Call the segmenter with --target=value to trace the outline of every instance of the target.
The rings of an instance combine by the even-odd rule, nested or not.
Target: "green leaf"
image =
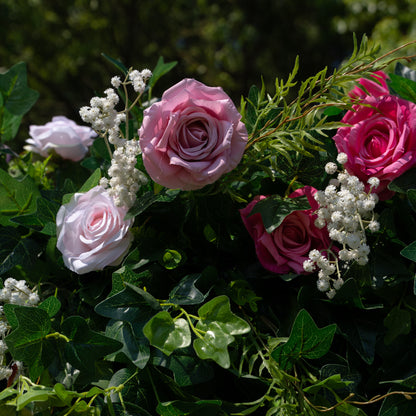
[[[56,235],[56,214],[60,207],[60,205],[53,201],[49,200],[45,198],[38,198],[36,202],[36,212],[11,218],[12,222],[40,232],[47,235],[52,236]]]
[[[118,387],[124,385],[123,391],[123,396],[127,395],[128,391],[133,384],[133,377],[135,373],[135,370],[131,368],[122,368],[113,374],[113,375],[109,381],[108,387]],[[110,395],[111,402],[116,403],[120,401],[119,395],[115,392]]]
[[[122,352],[127,358],[131,362],[136,366],[141,369],[145,368],[150,356],[150,350],[148,340],[144,337],[137,337],[134,333],[132,325],[128,322],[111,320],[107,325],[105,335],[122,343],[122,348],[111,355],[115,357]],[[107,359],[111,359],[109,356]]]
[[[71,316],[62,323],[61,331],[71,340],[65,346],[65,356],[68,362],[76,368],[91,374],[93,370],[95,362],[102,357],[118,350],[124,346],[118,341],[110,338],[89,329],[87,322],[81,316]]]
[[[197,281],[201,278],[202,274],[198,273],[185,276],[172,290],[169,295],[169,299],[168,302],[178,305],[196,305],[202,303],[205,299],[207,295],[203,295],[202,292],[197,289],[195,285]]]
[[[232,335],[241,335],[250,332],[250,326],[246,321],[231,312],[229,297],[222,295],[211,300],[199,308],[198,314],[201,319],[197,324],[197,328],[206,331],[211,323],[215,323],[222,329],[224,333]]]
[[[128,71],[128,70],[123,63],[115,59],[104,53],[101,53],[102,56],[111,63],[125,75],[127,75]]]
[[[411,206],[412,210],[416,212],[416,189],[410,189],[407,191],[407,195],[410,206]]]
[[[156,65],[156,66],[152,72],[152,76],[149,81],[148,83],[149,87],[153,88],[156,83],[162,76],[166,74],[170,71],[177,65],[177,61],[173,61],[171,62],[165,63],[163,57],[159,57],[158,61]]]
[[[149,293],[126,282],[126,288],[122,291],[108,298],[96,305],[95,312],[103,316],[117,320],[127,321],[144,325],[155,313],[155,311],[160,311],[161,309],[159,302]]]
[[[143,328],[143,332],[151,344],[159,349],[168,356],[175,350],[179,348],[185,348],[191,344],[191,334],[188,322],[184,318],[173,319],[167,311],[161,311],[151,318],[147,324]]]
[[[152,364],[166,368],[172,371],[175,381],[179,386],[184,387],[205,383],[210,380],[212,380],[214,376],[214,372],[211,365],[208,362],[200,360],[194,353],[192,348],[189,347],[178,350],[174,354],[167,356],[158,350],[152,355]]]
[[[402,98],[411,102],[416,103],[416,83],[415,81],[395,74],[389,73],[389,77],[388,84],[391,89],[398,95]]]
[[[193,345],[195,351],[199,358],[204,359],[211,359],[224,368],[229,368],[230,364],[230,359],[227,346],[234,341],[234,337],[228,333],[224,331],[222,327],[216,322],[212,322],[207,325],[204,325],[205,331],[203,338],[198,338],[194,340]]]
[[[38,255],[42,252],[42,249],[36,241],[30,238],[22,238],[20,234],[11,227],[0,227],[0,275],[4,274],[16,266],[20,266],[23,268],[30,268],[34,262],[38,259]]]
[[[131,284],[135,286],[140,286],[143,279],[147,279],[151,277],[151,273],[148,269],[140,273],[135,273],[131,268],[127,266],[123,266],[123,267],[119,269],[112,274],[112,289],[109,296],[113,296],[115,294],[124,290],[127,283]],[[144,265],[148,262],[143,262]]]
[[[416,240],[401,250],[400,254],[404,257],[409,259],[413,261],[414,262],[416,262]]]
[[[272,233],[276,228],[280,226],[284,219],[294,211],[311,209],[311,207],[306,196],[302,196],[295,198],[283,198],[278,195],[273,195],[256,203],[249,215],[253,215],[257,213],[260,213],[265,228],[268,233]]]
[[[277,347],[271,354],[272,358],[278,363],[280,368],[285,371],[290,369],[300,358],[315,359],[320,358],[328,352],[332,343],[332,340],[336,330],[336,324],[332,324],[320,329],[316,325],[312,318],[306,310],[302,309],[298,314],[293,325],[290,336],[286,343]]]
[[[159,403],[156,410],[160,416],[210,416],[217,415],[220,410],[222,402],[219,400],[202,400],[194,402],[187,402],[179,400],[174,400],[176,401],[162,402]]]
[[[148,192],[144,194],[138,198],[133,206],[126,215],[125,219],[133,218],[139,215],[148,209],[152,205],[156,203],[161,203],[172,202],[177,196],[181,191],[179,190],[163,189],[162,191],[156,194],[152,192]]]
[[[81,187],[77,192],[80,193],[85,193],[89,191],[91,189],[98,185],[101,178],[101,171],[98,167],[84,183]],[[71,199],[74,194],[70,193],[72,194],[67,194],[63,196],[62,204],[67,204]]]
[[[408,189],[416,189],[416,169],[413,168],[405,172],[397,178],[388,184],[388,189],[395,192],[403,193],[407,193]]]
[[[388,345],[392,343],[398,336],[403,334],[406,335],[410,333],[411,325],[411,315],[407,310],[401,309],[400,310],[398,306],[394,306],[390,311],[386,317],[383,321],[384,325],[387,329],[384,339],[385,344]]]
[[[36,209],[36,201],[40,194],[39,190],[33,180],[28,176],[21,180],[13,178],[6,172],[0,169],[0,225],[7,226],[17,226],[10,219],[19,215],[34,213]]]
[[[15,115],[22,115],[28,112],[33,105],[37,100],[39,96],[38,92],[29,88],[27,85],[27,74],[26,63],[20,62],[12,67],[5,73],[0,75],[0,93],[3,97],[3,104],[9,112]]]
[[[338,390],[344,389],[354,382],[342,380],[340,374],[335,374],[325,379],[320,381],[319,381],[314,384],[303,389],[303,391],[307,393],[314,394],[318,393],[321,389]]]
[[[416,414],[416,400],[412,400],[413,396],[408,396],[409,398],[401,394],[393,395],[386,397],[382,403],[381,407],[379,411],[378,416],[403,416],[412,415]]]
[[[39,308],[45,310],[48,314],[50,318],[51,318],[56,315],[56,313],[60,310],[61,306],[61,302],[54,296],[50,296],[38,305]]]
[[[8,335],[5,340],[9,350],[15,360],[23,361],[29,368],[30,375],[31,379],[36,379],[41,373],[43,369],[42,356],[42,352],[44,348],[45,338],[49,333],[51,326],[50,318],[47,312],[43,309],[31,307],[19,306],[12,309],[18,323],[17,328]]]
[[[29,390],[23,394],[18,396],[16,400],[16,410],[19,411],[23,409],[23,408],[31,403],[38,402],[44,402],[50,399],[55,397],[55,391],[51,388],[43,386],[31,386]]]
[[[1,142],[6,142],[14,139],[17,134],[23,117],[21,115],[17,115],[10,113],[5,107],[3,110],[3,115],[2,122],[0,126],[0,134]]]

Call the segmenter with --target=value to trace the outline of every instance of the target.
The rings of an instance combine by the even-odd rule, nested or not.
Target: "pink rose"
[[[352,125],[340,128],[334,138],[338,152],[343,152],[347,154],[348,160],[345,167],[349,173],[356,176],[365,184],[370,177],[377,177],[380,181],[380,185],[375,191],[383,201],[389,198],[394,194],[387,189],[387,185],[394,179],[398,177],[416,164],[416,105],[403,99],[389,95],[378,97],[369,96],[364,99],[343,117],[342,122]]]
[[[388,86],[386,82],[387,76],[383,71],[377,71],[371,74],[371,76],[374,79],[364,78],[359,78],[358,82],[364,89],[360,88],[360,86],[357,86],[350,91],[348,95],[354,99],[362,99],[370,95],[376,97],[378,97],[390,94]]]
[[[46,158],[51,151],[55,152],[64,159],[68,159],[75,162],[83,159],[87,152],[89,147],[93,142],[93,137],[96,137],[96,133],[90,128],[85,126],[79,126],[73,121],[63,116],[54,116],[51,121],[42,126],[30,125],[29,130],[30,138],[25,141],[29,144],[25,146],[26,150],[37,153]]]
[[[62,253],[65,265],[71,270],[78,274],[84,274],[96,270],[100,270],[109,265],[118,265],[129,248],[133,236],[129,231],[134,219],[123,220],[128,208],[117,207],[106,191],[101,186],[97,186],[85,193],[75,193],[68,204],[61,206],[56,216],[57,234],[57,247]]]
[[[308,259],[309,252],[314,249],[320,250],[329,249],[331,242],[328,233],[326,229],[318,229],[314,224],[316,217],[314,213],[319,207],[313,196],[316,192],[315,188],[306,186],[292,193],[288,198],[295,198],[303,195],[307,196],[311,209],[302,211],[295,211],[288,215],[278,227],[273,232],[269,234],[264,227],[260,213],[250,214],[254,206],[261,200],[267,198],[266,196],[256,196],[245,208],[240,210],[241,217],[245,226],[254,241],[257,257],[264,268],[274,273],[285,274],[291,272],[299,274],[306,274],[303,268],[303,262]]]
[[[168,188],[178,188],[184,190],[192,190],[201,188],[208,184],[215,182],[221,175],[234,169],[240,161],[243,155],[248,136],[245,126],[240,120],[241,116],[231,100],[220,87],[209,87],[193,79],[185,79],[164,92],[161,102],[155,103],[144,111],[144,118],[139,133],[144,165],[151,178],[156,182]]]

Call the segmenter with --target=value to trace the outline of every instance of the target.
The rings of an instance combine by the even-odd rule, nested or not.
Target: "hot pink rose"
[[[93,271],[100,270],[109,265],[118,265],[127,251],[132,240],[132,236],[129,230],[134,220],[123,220],[128,208],[117,207],[106,191],[101,186],[97,186],[85,193],[75,193],[68,204],[61,206],[56,216],[57,234],[57,248],[61,251],[65,265],[71,270],[78,274],[83,274]]]
[[[388,86],[386,82],[387,74],[382,71],[377,71],[371,74],[373,79],[367,78],[359,78],[358,82],[363,88],[358,85],[350,91],[348,95],[352,98],[357,99],[362,99],[370,95],[374,97],[378,97],[390,94]]]
[[[273,232],[269,234],[264,227],[260,213],[250,215],[253,208],[260,200],[267,198],[266,196],[257,196],[245,208],[240,210],[241,217],[243,222],[254,241],[257,257],[264,268],[274,273],[285,274],[291,272],[299,274],[306,274],[303,268],[304,261],[308,259],[309,252],[314,249],[321,250],[329,248],[331,242],[326,229],[319,229],[313,224],[317,216],[313,213],[318,209],[318,205],[313,196],[316,192],[315,188],[306,185],[304,188],[298,189],[288,197],[295,198],[306,194],[312,209],[301,211],[295,211],[288,215],[279,226]]]
[[[68,159],[75,162],[83,159],[87,152],[89,147],[93,142],[93,138],[97,135],[92,129],[86,126],[79,126],[73,121],[63,116],[54,116],[51,121],[42,126],[32,125],[29,128],[30,138],[25,141],[29,144],[25,146],[26,150],[37,153],[46,158],[51,151],[55,152],[64,159]]]
[[[387,185],[394,179],[398,177],[416,164],[416,105],[403,99],[389,95],[378,97],[369,96],[364,99],[343,117],[342,122],[352,125],[340,128],[334,138],[338,152],[347,153],[348,161],[345,165],[348,172],[358,177],[362,182],[366,183],[369,177],[377,177],[380,181],[380,185],[376,190],[381,200],[390,198],[394,193],[387,189]]]
[[[248,136],[245,126],[240,120],[241,116],[231,100],[220,87],[209,87],[193,79],[185,79],[164,92],[160,102],[155,103],[144,111],[144,118],[139,133],[144,165],[151,178],[156,182],[169,188],[178,188],[184,190],[192,190],[201,188],[208,184],[215,182],[219,177],[235,168],[242,158]]]

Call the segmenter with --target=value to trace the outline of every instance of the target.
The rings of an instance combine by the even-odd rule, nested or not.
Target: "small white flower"
[[[380,180],[378,178],[374,177],[370,177],[367,182],[371,187],[376,188],[379,186],[380,182]]]
[[[373,220],[368,224],[368,228],[371,232],[375,232],[379,231],[380,227],[380,225],[378,221]]]
[[[121,80],[119,76],[115,76],[111,78],[111,85],[115,88],[119,88],[121,84]]]
[[[315,265],[313,261],[309,260],[305,260],[303,263],[303,269],[307,272],[313,272],[315,269]]]
[[[337,155],[337,162],[343,165],[343,164],[347,163],[348,159],[348,156],[344,153],[342,152]]]
[[[336,164],[332,162],[328,162],[325,166],[325,169],[326,173],[331,175],[338,171],[336,170],[338,169]]]

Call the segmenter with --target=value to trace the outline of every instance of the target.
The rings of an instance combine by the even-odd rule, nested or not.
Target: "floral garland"
[[[157,81],[176,65],[160,58],[154,70],[135,70],[107,57],[123,74],[111,78],[112,87],[80,109],[81,118],[91,129],[59,115],[43,126],[31,126],[24,152],[18,155],[5,145],[1,148],[0,195],[4,207],[0,211],[0,273],[4,278],[1,300],[0,379],[0,409],[24,411],[28,414],[165,415],[321,415],[402,415],[415,413],[416,361],[411,331],[416,321],[416,301],[414,288],[416,212],[416,72],[398,61],[411,57],[392,57],[394,51],[378,58],[378,50],[364,38],[348,60],[330,76],[325,69],[300,84],[295,81],[299,61],[286,81],[276,80],[274,95],[253,86],[238,109],[221,87],[209,87],[194,79],[185,79],[163,92],[160,99],[152,97]],[[22,117],[36,101],[38,95],[26,86],[26,67],[20,63],[0,77],[0,134],[3,144],[15,136]],[[395,72],[385,72],[395,62]]]

